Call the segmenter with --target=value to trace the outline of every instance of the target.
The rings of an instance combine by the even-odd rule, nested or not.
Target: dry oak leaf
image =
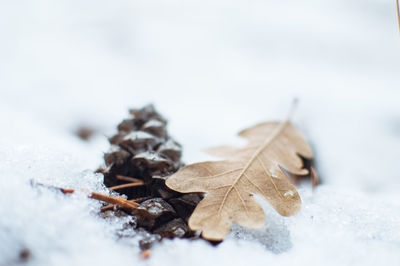
[[[312,155],[311,149],[303,137],[288,120],[281,123],[277,122],[262,123],[242,131],[238,135],[249,140],[245,147],[220,147],[209,150],[210,153],[224,158],[224,161],[210,161],[192,164],[184,167],[167,179],[166,183],[168,187],[181,193],[198,192],[206,193],[206,197],[198,204],[189,220],[189,225],[192,230],[202,230],[203,237],[210,240],[221,240],[229,233],[232,222],[251,228],[261,228],[265,222],[265,215],[259,203],[254,199],[253,195],[260,195],[275,208],[278,213],[284,216],[289,216],[297,213],[301,206],[301,199],[294,186],[286,175],[282,168],[293,174],[300,175],[308,175],[308,170],[303,168],[303,162],[300,156],[311,159]]]

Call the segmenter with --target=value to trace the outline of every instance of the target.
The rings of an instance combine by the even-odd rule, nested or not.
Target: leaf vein
[[[284,122],[279,125],[269,137],[267,137],[263,144],[257,150],[250,159],[240,173],[236,178],[232,184],[232,185],[227,191],[224,196],[219,208],[218,213],[219,217],[224,206],[227,198],[230,193],[241,178],[251,166],[253,163],[258,157],[262,151],[272,143],[275,139],[284,129],[289,122],[289,119],[286,119]]]

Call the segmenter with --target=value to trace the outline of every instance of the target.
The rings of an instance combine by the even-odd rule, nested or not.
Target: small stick
[[[88,195],[89,198],[95,199],[120,206],[123,210],[124,209],[128,211],[131,211],[137,207],[139,206],[139,204],[134,202],[129,201],[122,198],[116,198],[104,195],[99,193],[93,192]]]
[[[396,4],[397,18],[398,22],[399,32],[400,34],[400,13],[399,0],[396,0]]]
[[[117,206],[113,204],[110,204],[110,205],[102,207],[101,210],[102,212],[110,210],[112,210]],[[152,197],[141,197],[143,198],[139,198],[132,200],[128,200],[128,201],[136,203],[143,201],[144,201],[151,198]]]
[[[144,259],[148,259],[150,257],[151,253],[150,249],[147,249],[143,251],[140,255],[141,258]]]
[[[75,192],[75,190],[73,189],[69,189],[59,188],[63,194],[71,194]]]
[[[94,199],[106,202],[115,205],[119,206],[123,209],[128,210],[126,211],[131,211],[140,205],[134,201],[130,201],[122,198],[116,197],[112,197],[98,193],[94,192],[88,194],[88,197]],[[52,186],[45,185],[40,183],[35,183],[31,181],[32,184],[43,186],[49,188],[56,189],[60,191],[64,194],[71,194],[75,192],[75,190],[73,189],[68,189]]]
[[[143,182],[142,180],[136,178],[125,176],[120,175],[116,175],[116,178],[119,180],[128,182],[132,183]]]
[[[100,211],[103,212],[111,210],[114,210],[115,206],[115,205],[112,204],[101,208]]]
[[[143,181],[140,181],[140,184],[139,182],[135,183],[131,183],[119,185],[107,188],[110,190],[115,190],[119,189],[132,187],[143,186],[145,185]]]
[[[313,189],[320,183],[319,176],[315,169],[313,168],[315,167],[311,167],[310,170],[311,174],[310,172],[312,187]]]
[[[149,195],[148,197],[144,197],[131,200],[128,200],[134,202],[139,202],[147,200],[151,198]]]

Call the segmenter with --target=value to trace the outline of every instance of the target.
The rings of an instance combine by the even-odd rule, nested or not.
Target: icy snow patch
[[[129,219],[122,219],[118,218],[103,220],[98,214],[100,203],[87,198],[87,193],[79,190],[71,195],[65,195],[58,191],[31,184],[31,180],[47,185],[78,189],[83,188],[92,191],[108,193],[102,185],[101,177],[88,171],[76,172],[77,167],[71,155],[57,151],[18,146],[8,147],[2,146],[0,153],[0,177],[0,203],[0,244],[0,265],[12,265],[18,262],[19,252],[23,249],[27,248],[31,252],[30,265],[104,265],[110,263],[122,262],[137,263],[137,250],[133,250],[125,245],[119,246],[115,244],[116,234]]]
[[[372,265],[389,265],[400,260],[400,216],[398,211],[400,206],[389,202],[380,201],[361,195],[340,193],[323,186],[313,192],[308,188],[300,189],[300,193],[303,197],[304,205],[302,211],[296,216],[287,218],[281,217],[269,205],[263,204],[268,218],[265,227],[260,230],[251,230],[235,226],[227,239],[216,248],[201,241],[194,242],[177,240],[171,241],[164,241],[162,245],[156,247],[152,256],[151,265],[200,265],[263,265]],[[174,260],[170,261],[171,256]]]

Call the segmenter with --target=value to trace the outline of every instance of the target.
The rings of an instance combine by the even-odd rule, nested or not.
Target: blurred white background
[[[343,234],[351,237],[332,240],[338,246],[331,253],[340,252],[340,241],[351,243],[347,249],[362,249],[369,255],[376,250],[375,261],[397,259],[400,255],[400,208],[398,162],[400,155],[400,39],[396,16],[395,1],[389,0],[284,0],[224,1],[173,0],[63,1],[39,0],[35,1],[1,0],[0,6],[0,110],[2,163],[20,165],[18,147],[26,148],[27,161],[39,154],[45,157],[48,149],[67,154],[79,162],[70,164],[74,172],[93,169],[102,162],[102,154],[108,146],[105,136],[111,135],[119,121],[127,115],[127,109],[152,102],[170,121],[170,133],[184,146],[184,161],[193,162],[209,158],[201,152],[204,148],[225,143],[237,143],[236,131],[255,123],[272,119],[284,119],[294,97],[301,101],[293,119],[314,147],[320,173],[324,182],[320,190],[326,192],[312,196],[308,188],[304,188],[305,215],[289,220],[289,230],[300,232],[296,225],[316,208],[321,216],[332,217],[323,212],[332,200],[349,218],[357,211],[349,199],[356,194],[355,200],[382,212],[346,228]],[[275,260],[280,263],[290,263],[293,257],[311,255],[310,250],[296,250],[301,246],[311,247],[323,239],[327,227],[333,233],[341,230],[325,218],[318,228],[310,232],[305,229],[293,237],[293,249]],[[96,128],[103,133],[87,145],[71,134],[81,123]],[[3,165],[1,190],[5,189],[11,170]],[[355,254],[346,257],[339,263],[352,264]],[[303,237],[313,233],[320,235],[317,242]],[[363,234],[373,236],[365,242],[356,237]],[[375,263],[373,259],[360,255],[364,263]],[[370,217],[364,212],[360,211],[356,217]],[[383,215],[391,221],[383,227]],[[41,171],[52,168],[50,161]],[[21,214],[18,219],[30,219]]]

